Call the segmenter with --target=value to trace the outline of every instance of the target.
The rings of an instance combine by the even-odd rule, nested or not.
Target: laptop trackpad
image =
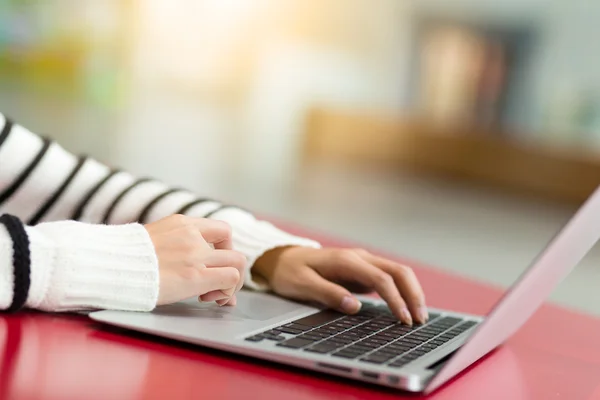
[[[246,321],[251,320],[258,321],[262,321],[281,316],[290,312],[298,310],[299,306],[298,304],[269,295],[259,293],[242,291],[237,294],[237,305],[233,307],[225,306],[218,306],[215,302],[207,303],[201,303],[195,298],[171,305],[161,306],[155,309],[151,314],[173,317],[193,317],[207,319],[226,321]]]

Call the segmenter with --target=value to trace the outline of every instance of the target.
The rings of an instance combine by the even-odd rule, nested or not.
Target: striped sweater
[[[318,247],[319,243],[289,234],[239,208],[225,205],[215,200],[197,197],[194,193],[152,179],[138,178],[125,171],[110,168],[91,158],[74,156],[56,143],[38,136],[0,114],[0,215],[7,213],[19,216],[25,223],[31,251],[31,283],[26,307],[49,311],[61,311],[105,308],[144,311],[154,309],[157,300],[159,284],[158,264],[151,240],[142,224],[176,213],[223,220],[232,226],[234,248],[247,257],[245,286],[259,290],[262,285],[252,280],[250,269],[256,259],[266,251],[280,246],[293,245]],[[6,309],[12,301],[13,288],[12,243],[6,228],[0,224],[0,309]]]

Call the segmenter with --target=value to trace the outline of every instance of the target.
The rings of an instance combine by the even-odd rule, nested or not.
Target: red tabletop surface
[[[81,399],[254,399],[301,400],[348,399],[417,399],[422,397],[280,365],[102,326],[82,316],[34,313],[0,317],[0,399],[54,399],[58,400]],[[503,346],[427,398],[439,400],[454,399],[495,399],[510,400],[533,399],[600,399],[600,319],[546,303],[524,327]],[[480,314],[485,314],[501,295],[500,289],[449,274],[432,268],[409,263],[414,267],[425,289],[429,305]],[[345,245],[337,241],[320,238],[325,245]]]

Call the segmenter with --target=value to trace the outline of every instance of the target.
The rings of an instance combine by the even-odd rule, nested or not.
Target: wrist
[[[281,246],[267,251],[261,256],[257,259],[251,269],[252,273],[255,277],[261,278],[268,282],[271,280],[274,273],[276,269],[280,262],[282,256],[286,251],[299,246]]]

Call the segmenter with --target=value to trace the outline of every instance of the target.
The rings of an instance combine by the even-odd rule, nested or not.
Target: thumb
[[[307,297],[331,308],[349,314],[354,314],[360,311],[361,305],[360,301],[353,296],[348,290],[343,287],[325,279],[314,270],[308,269],[306,278],[304,278],[307,285]]]

